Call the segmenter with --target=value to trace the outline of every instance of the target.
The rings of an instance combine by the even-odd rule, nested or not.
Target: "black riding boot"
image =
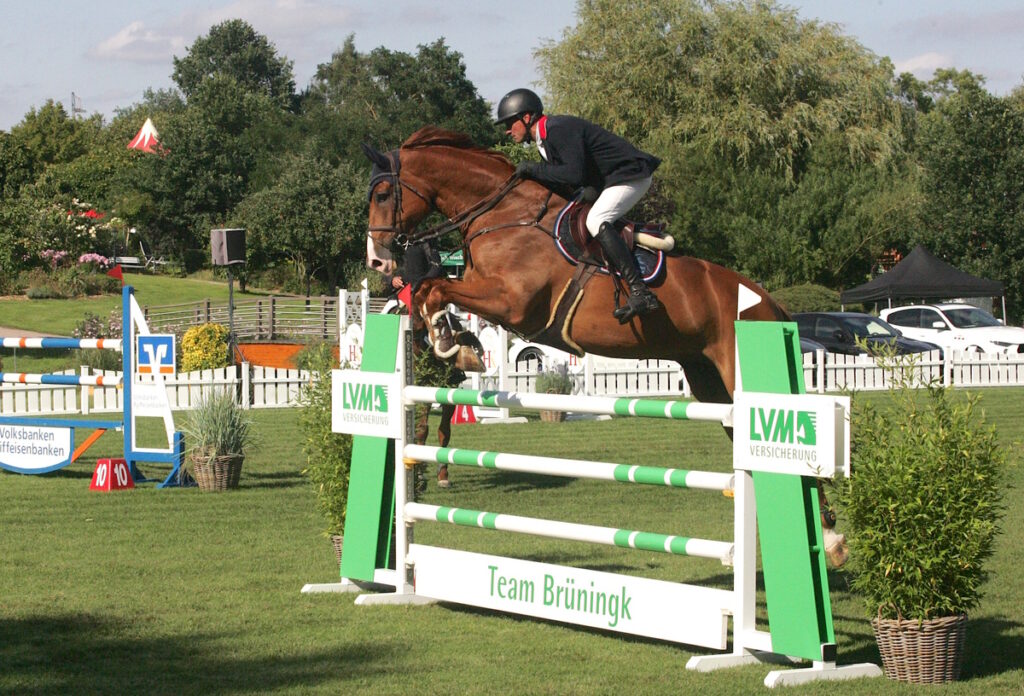
[[[634,258],[619,235],[609,223],[605,222],[601,226],[596,237],[610,266],[622,277],[629,287],[629,295],[625,305],[614,310],[613,314],[621,324],[628,323],[635,315],[648,313],[657,310],[661,305],[657,298],[643,282]]]

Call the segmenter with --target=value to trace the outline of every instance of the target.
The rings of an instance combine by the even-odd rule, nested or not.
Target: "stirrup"
[[[622,324],[626,324],[635,316],[640,315],[644,315],[657,310],[661,307],[661,303],[653,293],[645,286],[642,291],[636,292],[631,292],[628,297],[625,305],[614,310],[612,315]]]

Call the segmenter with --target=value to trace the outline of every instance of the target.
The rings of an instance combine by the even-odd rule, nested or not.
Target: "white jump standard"
[[[777,323],[737,323],[737,369],[748,392],[737,395],[737,406],[689,402],[437,389],[407,385],[411,340],[405,317],[368,317],[364,370],[334,372],[334,430],[355,434],[340,585],[305,587],[304,591],[388,589],[384,594],[360,594],[357,604],[453,602],[719,650],[728,649],[731,617],[731,653],[691,657],[686,667],[700,671],[753,662],[812,661],[813,667],[772,671],[765,680],[767,686],[881,675],[880,667],[872,664],[837,666],[820,519],[817,508],[816,478],[848,471],[847,398],[770,392],[803,392],[802,374],[791,358],[797,354],[795,326]],[[632,417],[715,421],[734,428],[734,472],[721,473],[412,445],[412,414],[416,403],[435,403],[564,410]],[[414,462],[433,462],[618,482],[733,493],[733,539],[713,540],[425,504],[411,499],[410,472]],[[413,543],[414,525],[426,521],[715,559],[732,566],[733,589],[719,589],[429,546]],[[756,628],[757,546],[759,526],[769,631]],[[757,493],[772,501],[771,509],[754,505]],[[394,562],[389,564],[392,528]]]
[[[120,391],[121,417],[117,420],[85,420],[12,416],[0,416],[0,468],[24,474],[43,474],[65,467],[77,460],[107,430],[122,430],[123,458],[135,481],[144,481],[136,463],[144,461],[171,465],[171,471],[158,487],[178,486],[183,462],[184,443],[182,434],[174,430],[173,418],[160,371],[151,369],[154,345],[166,340],[171,342],[171,346],[162,346],[161,356],[169,350],[173,359],[173,337],[151,336],[144,316],[133,295],[133,289],[128,285],[122,289],[122,323],[124,339],[82,339],[55,337],[2,337],[0,343],[5,348],[28,349],[96,349],[116,351],[122,353],[122,372],[120,376],[15,373],[0,373],[0,384],[33,384],[63,386],[113,387]],[[136,420],[140,416],[162,419],[167,447],[142,447],[137,444]],[[75,429],[90,429],[95,431],[75,447],[74,434]],[[146,344],[145,356],[136,344]]]

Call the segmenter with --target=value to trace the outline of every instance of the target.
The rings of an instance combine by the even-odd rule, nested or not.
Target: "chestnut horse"
[[[430,126],[413,133],[399,149],[385,154],[363,146],[374,167],[369,196],[368,267],[389,274],[394,267],[390,244],[439,237],[454,229],[461,230],[466,268],[462,281],[444,277],[425,280],[414,294],[412,312],[415,324],[426,323],[437,349],[446,307],[450,303],[520,335],[565,349],[546,330],[576,269],[560,255],[552,242],[556,217],[568,201],[537,182],[515,178],[513,164],[501,153],[476,147],[467,136]],[[617,301],[617,277],[606,274],[593,275],[565,325],[566,336],[585,352],[621,358],[674,360],[681,365],[694,396],[704,402],[731,402],[735,383],[735,320],[787,321],[788,315],[763,289],[742,275],[713,263],[681,255],[666,255],[664,272],[652,288],[664,306],[621,326],[612,313]],[[434,209],[448,218],[448,222],[427,231],[416,228]],[[739,285],[761,301],[737,313]]]

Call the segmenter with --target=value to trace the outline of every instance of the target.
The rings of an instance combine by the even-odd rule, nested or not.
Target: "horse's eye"
[[[390,197],[390,192],[385,191],[383,192],[379,192],[375,194],[375,202],[378,204],[382,204],[386,202]]]

